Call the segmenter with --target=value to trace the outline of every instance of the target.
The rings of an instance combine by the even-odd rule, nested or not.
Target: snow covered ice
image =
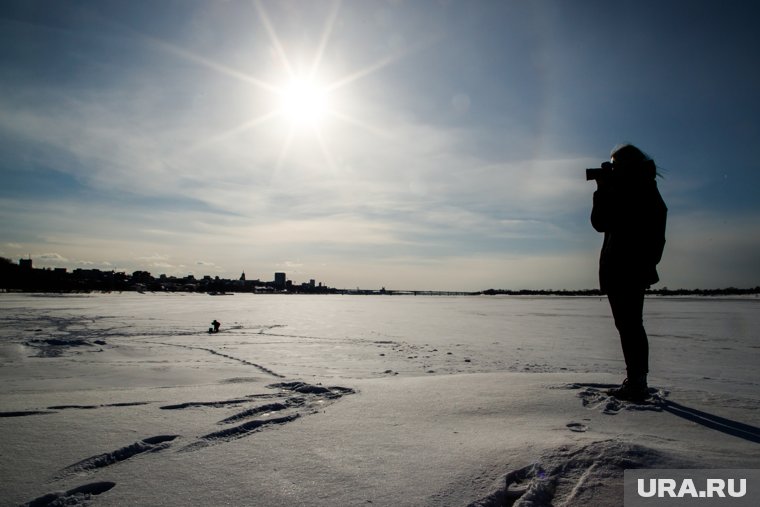
[[[625,468],[760,468],[760,311],[759,298],[649,298],[645,306],[645,322],[650,339],[652,403],[636,405],[611,399],[603,391],[624,377],[622,354],[606,300],[597,298],[342,296],[147,294],[128,293],[80,295],[0,294],[0,456],[0,505],[209,505],[314,506],[622,505]],[[206,332],[213,319],[221,322],[220,334]]]

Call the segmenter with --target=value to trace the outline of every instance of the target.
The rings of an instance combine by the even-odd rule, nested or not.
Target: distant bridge
[[[419,290],[387,290],[383,289],[379,290],[370,290],[360,289],[344,289],[336,291],[340,294],[359,295],[401,295],[424,296],[470,296],[481,295],[483,292],[445,291]]]

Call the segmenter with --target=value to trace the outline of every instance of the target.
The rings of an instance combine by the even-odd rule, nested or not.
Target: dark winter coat
[[[604,235],[599,268],[600,288],[603,293],[628,288],[646,288],[660,280],[656,268],[664,251],[667,208],[657,188],[655,166],[651,163],[627,173],[620,171],[613,171],[612,175],[604,181],[599,181],[599,189],[594,193],[591,220],[593,227]]]

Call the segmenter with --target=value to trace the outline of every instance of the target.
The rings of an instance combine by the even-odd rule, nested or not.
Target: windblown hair
[[[614,148],[611,153],[611,158],[615,159],[616,161],[632,165],[642,165],[648,162],[651,166],[655,168],[655,175],[661,177],[662,175],[651,157],[635,146],[631,144],[621,144]]]

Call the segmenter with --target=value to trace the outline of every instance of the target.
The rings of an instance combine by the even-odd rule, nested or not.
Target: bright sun
[[[206,140],[202,144],[218,142],[269,122],[274,119],[283,119],[289,128],[282,129],[285,133],[277,164],[277,170],[286,158],[295,139],[303,134],[312,134],[324,156],[324,160],[329,167],[335,167],[329,144],[328,120],[334,119],[377,132],[373,126],[355,119],[344,111],[345,103],[337,92],[341,89],[382,69],[405,55],[407,51],[388,55],[375,62],[327,81],[322,81],[315,76],[323,76],[323,58],[337,20],[341,1],[333,2],[333,7],[327,18],[322,36],[311,64],[294,66],[277,34],[273,24],[260,0],[253,0],[261,23],[268,34],[273,51],[272,55],[282,64],[280,78],[290,77],[287,81],[273,82],[256,77],[176,47],[168,47],[172,52],[187,59],[233,78],[239,79],[268,94],[273,100],[267,104],[272,107],[261,114]]]
[[[327,93],[324,87],[311,80],[294,78],[282,89],[280,93],[281,104],[280,102],[281,112],[293,125],[317,127],[322,123],[328,111]]]

